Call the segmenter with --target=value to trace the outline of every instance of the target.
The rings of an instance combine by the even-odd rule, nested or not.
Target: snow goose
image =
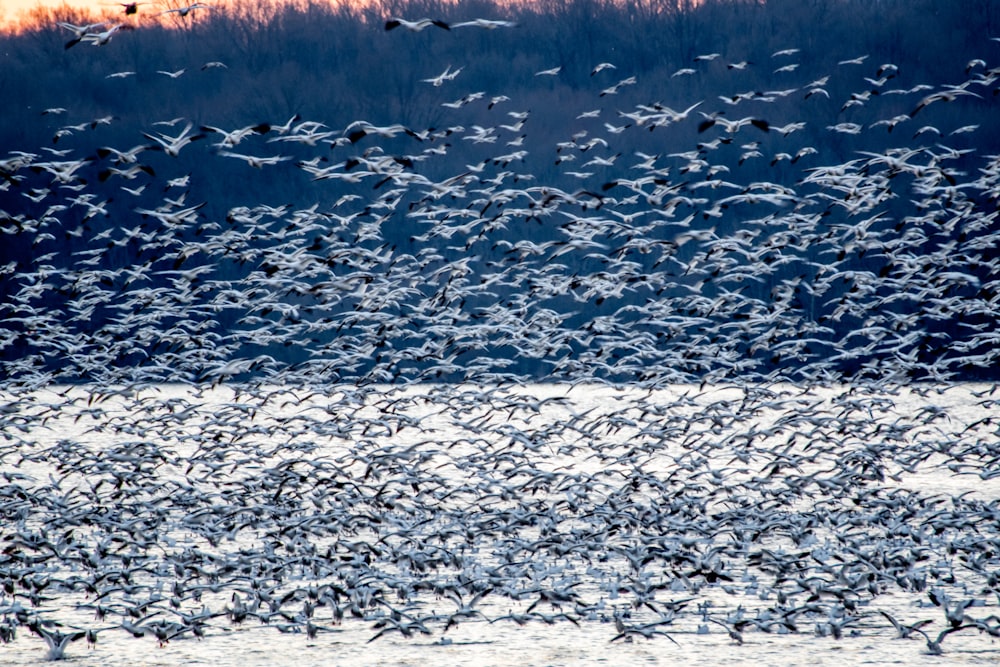
[[[196,2],[185,7],[172,8],[159,13],[161,15],[171,13],[175,13],[182,18],[187,16],[197,9],[212,9],[209,5],[200,2]]]
[[[415,21],[411,21],[399,18],[391,18],[385,22],[385,31],[390,31],[402,27],[412,32],[419,32],[430,26],[436,26],[445,30],[450,30],[450,26],[443,21],[426,18],[419,19]]]
[[[82,41],[83,37],[105,26],[106,22],[93,23],[80,26],[66,22],[58,22],[59,26],[72,32],[74,37],[65,43],[64,49],[68,49]]]

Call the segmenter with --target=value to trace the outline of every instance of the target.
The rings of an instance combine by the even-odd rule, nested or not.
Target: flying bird
[[[114,25],[102,32],[89,32],[81,37],[81,41],[89,42],[96,46],[103,46],[109,43],[113,35],[120,30],[133,30],[135,27],[130,24],[119,23]],[[68,44],[66,48],[70,48]]]
[[[128,2],[126,3],[117,3],[124,8],[123,9],[125,15],[129,16],[137,14],[138,6],[147,3],[139,2]]]
[[[447,30],[451,29],[450,25],[443,21],[434,19],[422,18],[415,21],[411,21],[400,18],[391,18],[385,22],[384,31],[390,31],[402,27],[412,32],[419,32],[430,26],[435,26]]]
[[[86,638],[90,641],[91,634],[87,631],[80,630],[68,633],[64,633],[56,629],[51,629],[44,626],[41,621],[34,620],[26,625],[30,631],[44,639],[48,647],[48,659],[54,661],[64,659],[66,649],[70,643]]]
[[[211,6],[200,2],[196,2],[192,4],[184,7],[168,9],[159,13],[161,15],[171,13],[175,13],[182,17],[186,17],[195,10],[200,9],[211,9]]]
[[[64,49],[68,49],[80,42],[87,35],[106,25],[105,22],[87,24],[79,26],[68,22],[57,22],[59,26],[72,32],[74,36],[64,44]]]
[[[971,96],[983,99],[977,93],[959,88],[955,88],[936,92],[928,95],[921,99],[914,109],[908,114],[912,118],[924,108],[938,101],[950,102],[955,100],[961,96]]]
[[[478,27],[490,30],[501,28],[512,28],[517,26],[517,22],[506,20],[493,20],[480,18],[451,24],[450,28],[474,27]]]

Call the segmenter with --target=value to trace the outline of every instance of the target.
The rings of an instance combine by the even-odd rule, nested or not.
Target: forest
[[[16,31],[1,35],[0,95],[6,100],[0,132],[0,376],[15,378],[29,369],[50,380],[214,380],[279,369],[349,380],[525,378],[665,382],[744,377],[819,381],[861,376],[912,380],[997,379],[997,182],[1000,3],[881,0],[546,0],[523,2],[397,0],[362,5],[236,1],[224,7],[158,14],[177,3],[91,17],[72,10],[37,10]],[[77,44],[69,27],[100,22],[116,27],[105,45],[87,37]],[[396,19],[437,21],[420,29],[386,24]],[[159,308],[157,317],[139,323],[134,315]]]

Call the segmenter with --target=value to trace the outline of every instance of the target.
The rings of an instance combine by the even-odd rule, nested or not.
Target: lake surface
[[[0,619],[17,637],[0,647],[0,665],[44,663],[49,649],[27,626],[98,631],[96,647],[74,640],[64,654],[75,664],[575,665],[704,663],[761,664],[996,664],[1000,559],[1000,458],[995,385],[908,387],[678,386],[658,391],[583,384],[514,386],[432,385],[321,388],[152,386],[123,390],[60,387],[2,396]],[[929,620],[912,639],[899,639],[887,615],[906,623]]]

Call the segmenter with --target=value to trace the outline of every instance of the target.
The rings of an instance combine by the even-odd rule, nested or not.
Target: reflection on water
[[[320,391],[265,387],[200,389],[171,385],[124,391],[59,388],[3,397],[0,453],[2,532],[0,620],[16,637],[0,647],[0,665],[44,661],[47,644],[30,631],[97,630],[96,648],[82,639],[68,644],[65,657],[82,664],[565,664],[622,664],[720,662],[771,664],[996,663],[998,647],[1000,468],[993,387],[971,385],[875,392],[856,388],[802,389],[786,385],[626,390],[600,386],[422,386],[404,388],[339,386]],[[904,641],[889,617],[904,625],[929,620]]]

